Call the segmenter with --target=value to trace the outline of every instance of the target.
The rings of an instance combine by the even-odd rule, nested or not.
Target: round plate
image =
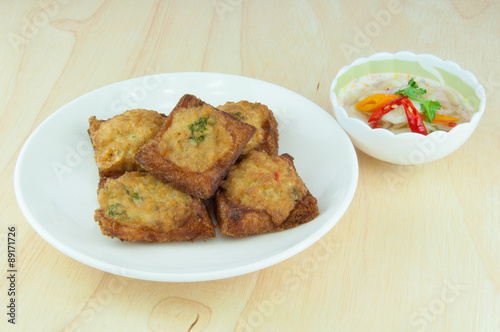
[[[358,177],[358,164],[354,148],[348,137],[332,116],[311,101],[291,91],[273,84],[241,76],[212,73],[167,73],[136,78],[109,85],[86,94],[65,105],[46,119],[30,136],[21,151],[16,164],[14,176],[15,194],[22,213],[37,233],[49,243],[68,256],[95,268],[119,275],[146,280],[179,282],[212,280],[235,276],[259,270],[282,261],[298,253],[317,241],[333,227],[346,211],[355,193]],[[168,114],[182,96],[188,92],[216,107],[228,101],[246,100],[265,104],[272,110],[278,122],[280,153],[287,153],[293,156],[297,171],[318,201],[320,215],[311,222],[286,231],[236,239],[217,233],[213,240],[172,243],[131,243],[109,238],[101,234],[100,228],[93,218],[94,212],[98,207],[97,198],[98,172],[93,157],[93,150],[87,133],[89,116],[95,115],[99,119],[106,119],[132,108],[149,109]]]

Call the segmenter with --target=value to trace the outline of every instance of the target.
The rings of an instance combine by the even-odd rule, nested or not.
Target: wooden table
[[[500,153],[500,98],[495,89],[500,89],[500,4],[496,1],[360,1],[256,1],[228,0],[194,1],[106,1],[32,0],[0,2],[0,96],[1,232],[0,330],[19,331],[463,331],[500,331]],[[167,283],[136,280],[102,272],[73,260],[52,247],[31,228],[19,210],[13,191],[13,173],[17,155],[30,133],[55,110],[84,93],[123,79],[164,72],[207,71],[244,75],[277,84],[303,95],[333,115],[329,97],[330,84],[339,69],[358,57],[381,51],[395,52],[402,50],[433,54],[453,61],[476,74],[486,90],[488,100],[484,117],[472,137],[458,151],[441,160],[415,167],[397,166],[378,161],[359,151],[359,184],[352,204],[336,226],[317,243],[286,261],[260,271],[223,280],[189,283]],[[17,225],[17,324],[8,324],[7,225]],[[324,258],[310,265],[315,256]]]

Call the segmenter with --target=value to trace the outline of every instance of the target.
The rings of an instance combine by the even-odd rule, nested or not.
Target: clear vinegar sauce
[[[454,89],[433,80],[416,75],[412,75],[403,73],[382,73],[380,74],[371,74],[355,79],[348,84],[341,90],[338,98],[340,105],[346,109],[347,113],[350,117],[357,118],[368,124],[368,120],[373,112],[364,112],[357,109],[356,105],[366,98],[375,94],[395,94],[396,91],[408,87],[408,82],[412,77],[417,83],[419,87],[425,89],[426,93],[422,96],[427,100],[439,101],[442,107],[436,113],[461,119],[454,124],[458,124],[469,122],[474,111],[469,101]],[[378,127],[389,130],[396,134],[411,131],[409,127],[404,108],[402,104],[382,117]],[[438,130],[450,131],[453,127],[449,123],[439,122],[433,122],[431,123],[424,121],[428,133]],[[422,115],[420,103],[414,100],[410,100]]]

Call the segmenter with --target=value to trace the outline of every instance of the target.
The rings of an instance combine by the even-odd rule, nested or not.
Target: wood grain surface
[[[430,0],[338,1],[230,0],[192,1],[47,0],[9,1],[0,1],[0,164],[1,172],[0,223],[0,331],[415,331],[500,331],[500,96],[500,1]],[[488,100],[484,117],[472,137],[458,150],[444,159],[419,166],[397,166],[378,161],[359,151],[359,183],[352,204],[337,225],[318,242],[291,259],[257,272],[222,280],[191,283],[167,283],[136,280],[102,272],[71,259],[48,244],[31,227],[18,209],[13,187],[13,174],[18,153],[31,132],[54,111],[82,94],[115,82],[144,75],[168,72],[199,71],[231,73],[271,82],[299,93],[333,114],[329,98],[330,83],[340,68],[357,58],[381,51],[395,52],[403,50],[433,54],[453,61],[474,73],[485,87]],[[7,257],[7,225],[17,225],[17,313],[15,325],[8,322],[9,287]]]

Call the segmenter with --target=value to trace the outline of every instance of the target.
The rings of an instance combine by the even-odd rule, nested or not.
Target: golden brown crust
[[[319,214],[316,198],[309,192],[296,172],[293,162],[293,158],[287,154],[275,157],[268,156],[263,152],[251,152],[241,163],[233,167],[217,193],[215,204],[215,214],[222,233],[234,237],[242,237],[269,232],[274,232],[292,228],[312,220]],[[297,193],[297,199],[293,200],[294,195],[288,195],[291,191]],[[280,171],[276,171],[276,166],[280,166]]]
[[[215,237],[215,231],[212,222],[207,220],[210,218],[205,208],[198,205],[194,207],[200,214],[200,216],[187,222],[177,229],[165,231],[162,224],[158,223],[153,225],[133,225],[123,224],[107,217],[105,213],[101,209],[96,210],[94,218],[99,224],[102,234],[112,238],[116,237],[123,241],[128,241],[163,242],[186,241],[211,238]]]
[[[94,116],[89,118],[89,126],[88,133],[94,148],[94,156],[100,177],[109,177],[118,176],[128,171],[136,171],[143,170],[141,166],[135,161],[134,156],[136,152],[145,142],[154,137],[167,117],[166,116],[151,110],[139,109],[130,110],[106,120],[99,120]]]
[[[247,143],[251,138],[255,131],[254,127],[237,120],[228,114],[214,108],[192,95],[184,95],[172,111],[156,136],[139,149],[135,156],[138,163],[156,177],[178,189],[196,197],[207,199],[212,196],[232,165],[236,160]],[[183,112],[191,108],[210,106],[210,113],[217,117],[224,132],[228,134],[231,139],[231,143],[226,153],[217,155],[214,163],[202,165],[207,168],[201,172],[182,166],[165,156],[166,141],[170,140],[168,130],[175,125],[176,117],[181,117]],[[186,154],[186,158],[192,158],[196,151],[191,154]]]
[[[260,151],[264,151],[271,155],[277,155],[279,148],[279,141],[278,124],[275,118],[272,114],[268,117],[264,123],[262,128],[265,134],[265,138],[263,142],[254,149]]]
[[[194,198],[188,200],[188,206],[184,207],[183,211],[179,210],[174,217],[169,220],[161,220],[147,221],[140,217],[123,218],[119,216],[110,215],[109,208],[106,204],[106,200],[101,199],[102,190],[114,190],[106,187],[112,187],[112,183],[121,177],[116,178],[102,178],[99,183],[98,194],[100,201],[100,208],[95,211],[94,220],[98,222],[101,229],[102,234],[112,238],[116,237],[123,241],[169,242],[174,241],[187,241],[199,239],[206,239],[215,237],[215,230],[211,218],[205,205],[200,199]],[[127,172],[122,177],[131,176],[148,177],[148,174],[139,172]],[[115,188],[114,196],[120,196]],[[167,199],[164,195],[160,195],[163,199]],[[179,195],[179,193],[172,193],[172,195]],[[145,209],[144,213],[148,212],[149,209]],[[168,186],[166,183],[161,185]],[[132,188],[133,184],[130,182]]]
[[[239,159],[241,159],[252,150],[260,151],[264,151],[272,156],[278,155],[279,143],[278,124],[271,110],[266,105],[259,103],[254,103],[243,100],[238,102],[227,102],[223,105],[218,106],[217,108],[232,115],[243,122],[248,123],[256,127],[257,131],[242,152]]]
[[[297,227],[298,225],[306,223],[314,219],[319,213],[316,198],[309,192],[299,201],[286,219],[278,226],[273,223],[270,215],[266,211],[249,209],[235,203],[227,197],[224,190],[220,189],[216,194],[215,211],[216,217],[222,234],[228,235],[234,237],[243,237],[271,232],[275,232]]]
[[[91,138],[92,139],[93,134],[99,129],[101,125],[105,120],[98,120],[95,116],[91,116],[88,121],[89,121],[89,127],[88,131],[89,135]]]

